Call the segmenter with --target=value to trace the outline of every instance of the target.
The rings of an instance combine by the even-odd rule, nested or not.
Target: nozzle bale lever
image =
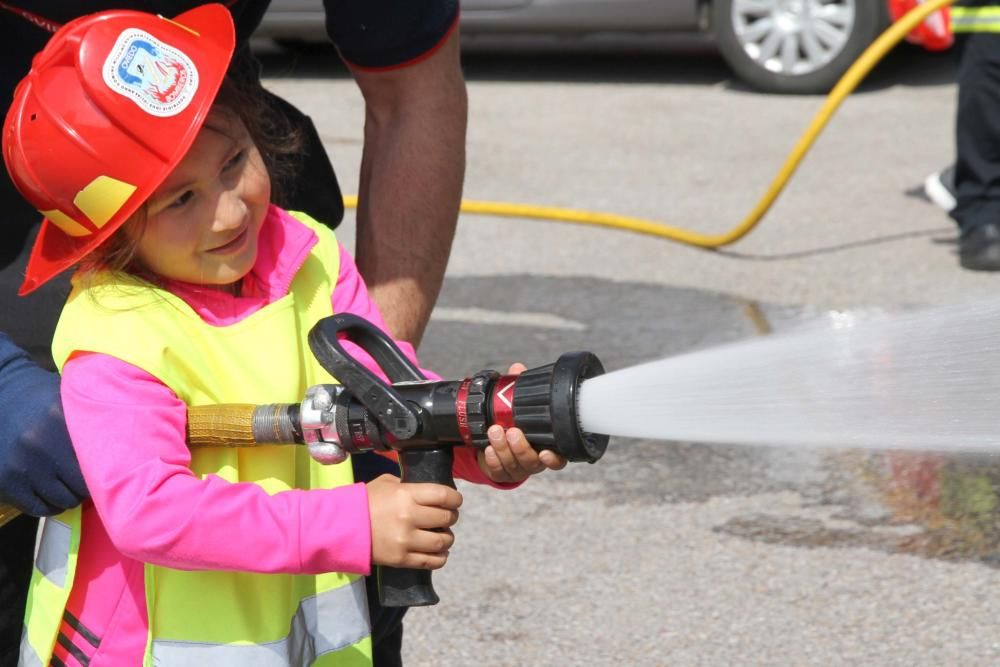
[[[343,314],[321,319],[308,334],[310,348],[322,366],[342,384],[311,386],[302,404],[191,407],[189,411],[188,439],[192,445],[225,446],[294,443],[308,444],[311,456],[322,463],[339,463],[351,454],[375,450],[397,450],[403,482],[446,484],[453,487],[453,446],[487,447],[487,430],[492,424],[523,429],[527,439],[537,450],[550,449],[573,461],[597,462],[608,446],[609,436],[582,432],[577,413],[578,389],[583,380],[605,373],[601,362],[590,352],[564,353],[555,363],[526,371],[516,376],[485,370],[459,381],[429,381],[384,332],[358,316]],[[430,571],[383,567],[379,569],[380,599],[388,607],[433,605],[440,601],[432,586]],[[391,382],[387,384],[346,353],[338,338],[343,333],[373,357]]]

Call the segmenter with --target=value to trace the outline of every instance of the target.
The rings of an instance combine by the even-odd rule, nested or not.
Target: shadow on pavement
[[[724,256],[736,259],[764,262],[798,259],[830,254],[866,247],[881,245],[914,238],[931,237],[933,243],[948,244],[954,244],[955,231],[953,227],[935,227],[935,228],[884,235],[866,239],[790,252],[774,253],[748,253],[723,249],[714,251]]]

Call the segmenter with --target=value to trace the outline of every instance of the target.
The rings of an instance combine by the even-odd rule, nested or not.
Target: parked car
[[[583,35],[603,33],[637,33],[698,32],[710,36],[735,73],[758,90],[783,93],[826,93],[877,35],[890,23],[886,0],[463,0],[461,23],[463,35]],[[317,41],[325,39],[324,17],[321,0],[273,0],[257,35],[285,41]]]

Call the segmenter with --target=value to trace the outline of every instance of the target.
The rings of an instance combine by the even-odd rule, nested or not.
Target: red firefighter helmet
[[[33,60],[31,72],[19,83],[3,127],[3,153],[8,172],[21,194],[44,215],[19,294],[26,294],[83,258],[107,238],[144,203],[186,154],[205,120],[224,77],[235,46],[234,26],[229,11],[218,3],[196,8],[171,19],[134,11],[107,11],[81,17],[63,26]]]
[[[912,31],[907,36],[907,41],[920,45],[930,51],[940,51],[945,50],[952,46],[954,38],[951,28],[949,8],[946,6],[931,13]],[[924,0],[890,0],[888,5],[891,19],[897,21],[908,12],[924,2]]]

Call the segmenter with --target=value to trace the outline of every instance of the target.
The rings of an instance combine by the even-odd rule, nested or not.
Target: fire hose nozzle
[[[428,380],[383,331],[357,316],[343,314],[322,319],[309,333],[310,348],[323,367],[342,382],[342,391],[328,401],[336,415],[323,417],[325,426],[310,429],[352,454],[373,449],[414,450],[463,445],[484,448],[488,445],[487,430],[494,423],[506,428],[518,426],[535,449],[550,449],[573,461],[595,462],[603,456],[609,441],[608,435],[586,433],[581,427],[578,412],[579,387],[584,380],[603,374],[605,369],[594,353],[582,351],[563,354],[555,363],[524,371],[518,375],[503,375],[488,369],[458,381]],[[348,354],[339,341],[344,333],[373,357],[390,381],[383,381]]]
[[[562,354],[554,364],[527,370],[514,378],[511,406],[512,423],[523,430],[528,441],[537,449],[552,449],[570,461],[594,463],[604,455],[609,442],[609,435],[587,433],[581,427],[578,412],[580,386],[582,382],[605,372],[603,365],[593,353],[581,351]]]
[[[516,376],[503,376],[494,371],[482,371],[462,381],[429,381],[384,332],[359,317],[343,314],[321,319],[309,333],[309,347],[323,367],[342,382],[345,389],[334,402],[336,431],[341,449],[352,452],[388,447],[399,452],[402,480],[452,485],[453,446],[487,446],[486,430],[493,424],[519,427],[535,449],[551,449],[573,461],[595,462],[604,455],[610,436],[583,432],[578,415],[579,386],[584,380],[604,373],[603,364],[590,352],[575,352],[562,355],[554,364],[528,370]],[[379,590],[383,606],[391,607],[431,605],[439,602],[428,571],[382,567],[379,571]],[[338,336],[347,335],[373,357],[391,382],[387,384],[345,352]]]

